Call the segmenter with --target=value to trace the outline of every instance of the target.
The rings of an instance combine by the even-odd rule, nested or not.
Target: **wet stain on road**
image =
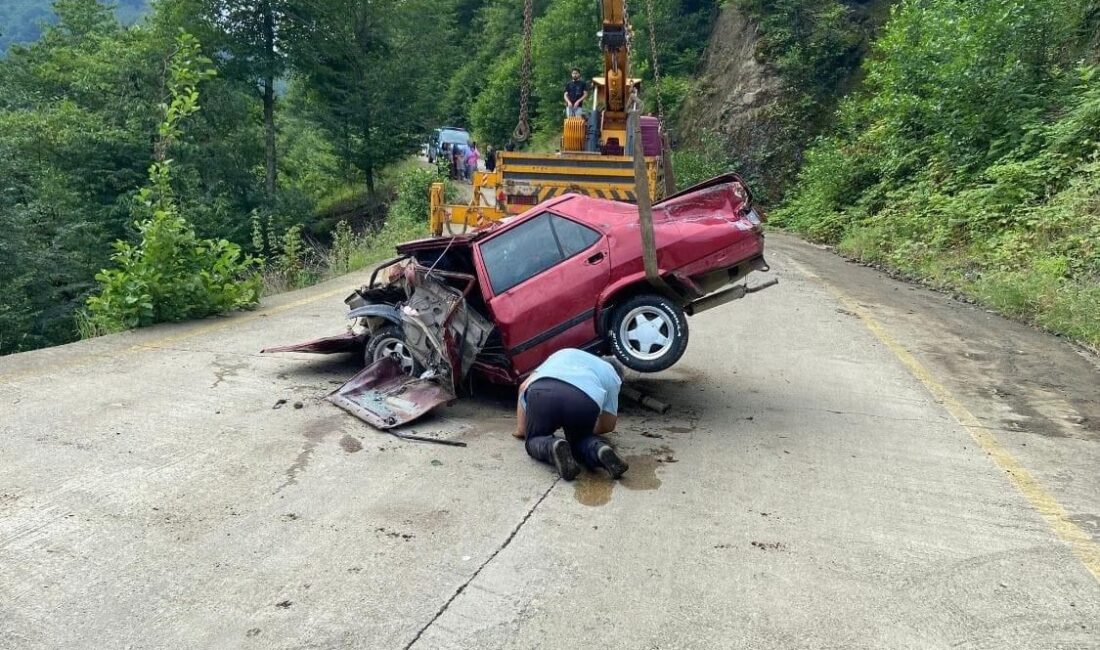
[[[345,452],[350,453],[354,453],[363,449],[362,444],[360,440],[350,435],[345,434],[340,440],[340,445]]]
[[[238,376],[238,371],[248,368],[248,364],[241,361],[228,361],[221,358],[215,358],[213,364],[216,368],[214,372],[215,380],[210,387],[214,388],[218,386],[226,380],[226,378]]]
[[[574,497],[576,501],[586,506],[595,507],[604,505],[610,501],[614,483],[606,474],[599,474],[592,472],[584,472],[574,481]],[[631,464],[631,470],[627,474],[634,470]]]
[[[334,415],[309,422],[303,435],[306,439],[295,460],[285,472],[286,479],[276,492],[288,486],[297,484],[298,476],[308,467],[317,445],[327,437],[337,432],[343,420],[342,416]]]
[[[616,483],[603,470],[587,471],[581,474],[574,483],[574,499],[583,505],[593,507],[602,506],[610,502],[613,490],[617,484],[626,489],[637,491],[648,491],[658,489],[662,482],[656,473],[659,466],[672,454],[666,447],[641,455],[633,455],[624,457],[630,468]]]

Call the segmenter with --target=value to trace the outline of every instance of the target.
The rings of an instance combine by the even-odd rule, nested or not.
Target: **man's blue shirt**
[[[567,348],[554,353],[541,364],[531,376],[528,385],[541,378],[553,378],[576,387],[590,397],[603,411],[617,416],[618,402],[621,379],[611,364],[596,356],[580,350]],[[526,409],[526,397],[524,393],[523,405]]]

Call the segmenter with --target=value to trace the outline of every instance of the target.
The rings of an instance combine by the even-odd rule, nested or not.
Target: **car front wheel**
[[[608,342],[615,356],[627,367],[640,372],[657,372],[669,368],[679,360],[686,349],[688,341],[688,327],[686,317],[681,307],[665,297],[657,294],[642,294],[629,299],[614,309],[607,334]]]
[[[365,349],[365,365],[370,365],[386,357],[394,358],[398,362],[405,373],[411,375],[419,371],[419,365],[406,347],[402,329],[395,325],[388,325],[378,329],[368,342]]]

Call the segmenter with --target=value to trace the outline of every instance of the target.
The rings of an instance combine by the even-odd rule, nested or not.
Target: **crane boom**
[[[520,213],[547,199],[571,193],[634,203],[639,200],[640,191],[652,202],[664,196],[667,153],[645,155],[641,136],[633,138],[635,147],[642,147],[638,172],[630,148],[628,116],[633,91],[641,81],[629,76],[629,59],[632,36],[625,0],[596,0],[599,11],[598,41],[603,60],[603,75],[593,79],[595,89],[588,118],[574,116],[565,118],[560,148],[557,152],[508,151],[499,153],[496,170],[489,172],[476,172],[473,177],[473,197],[468,205],[446,205],[442,184],[433,185],[430,204],[432,234],[439,234],[482,224]],[[526,101],[528,85],[531,0],[525,0],[524,59],[521,87],[520,125],[517,130],[526,132]],[[638,173],[644,174],[645,182],[637,182]]]
[[[599,39],[604,61],[604,77],[595,79],[598,90],[598,97],[605,109],[602,118],[600,143],[604,146],[609,138],[618,138],[619,145],[626,145],[626,105],[634,81],[629,76],[629,47],[631,35],[625,12],[625,2],[621,0],[600,0],[601,16],[601,29],[599,33]]]

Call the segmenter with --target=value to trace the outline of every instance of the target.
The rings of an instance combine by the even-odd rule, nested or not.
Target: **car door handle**
[[[587,258],[587,264],[596,264],[602,261],[605,257],[604,252],[599,252],[594,254]]]

